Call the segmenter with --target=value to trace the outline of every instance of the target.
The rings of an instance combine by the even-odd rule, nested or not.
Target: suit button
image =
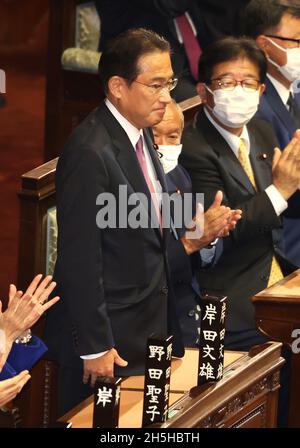
[[[194,317],[195,313],[195,310],[193,309],[189,311],[188,314],[189,317]]]
[[[168,287],[167,286],[163,286],[161,289],[161,293],[165,295],[169,294],[168,293]]]

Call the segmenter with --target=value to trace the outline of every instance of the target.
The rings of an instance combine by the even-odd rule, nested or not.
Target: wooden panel
[[[292,333],[293,329],[300,328],[300,269],[299,269],[271,287],[266,289],[254,296],[252,300],[255,308],[256,321],[259,328],[270,338],[284,343],[289,346],[292,342]],[[289,410],[289,427],[300,427],[300,384],[299,380],[300,376],[300,359],[299,354],[293,353],[291,363],[290,391]]]
[[[7,0],[0,2],[0,15],[1,19],[0,36],[0,52],[2,46],[6,48],[4,49],[15,48],[20,45],[24,45],[32,36],[41,19],[47,11],[49,6],[49,0],[30,0],[30,2],[22,0]]]
[[[221,381],[194,388],[183,394],[174,390],[175,381],[172,376],[176,374],[174,367],[178,369],[177,360],[172,360],[171,392],[171,401],[176,400],[169,410],[170,419],[164,424],[156,424],[155,427],[168,428],[223,427],[276,427],[277,415],[277,406],[279,383],[279,370],[284,362],[280,355],[281,351],[281,344],[275,343],[269,343],[251,354],[230,353],[227,363],[231,359],[224,372],[224,377]],[[131,427],[140,427],[142,408],[141,400],[142,395],[141,387],[142,383],[137,376],[122,382],[120,428],[124,425]],[[68,422],[73,422],[73,427],[90,427],[92,423],[93,403],[93,396],[92,396],[60,419],[66,426]],[[194,362],[195,352],[188,349],[180,367],[182,380],[189,377]],[[183,386],[184,390],[190,386]],[[131,390],[127,389],[130,384]],[[227,351],[224,356],[228,356]]]

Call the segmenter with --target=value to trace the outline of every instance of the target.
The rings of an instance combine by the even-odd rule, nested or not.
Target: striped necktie
[[[143,145],[143,139],[141,135],[136,145],[136,154],[142,171],[149,190],[151,195],[151,199],[153,202],[160,227],[161,231],[162,229],[162,219],[158,197],[157,193],[155,189],[152,181],[150,177],[148,169],[144,150]]]

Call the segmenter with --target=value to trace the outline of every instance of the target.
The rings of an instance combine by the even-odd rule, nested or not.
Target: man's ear
[[[204,83],[197,83],[196,88],[199,96],[200,96],[202,103],[206,103],[207,99],[207,92],[206,87]]]
[[[267,51],[269,46],[269,42],[265,35],[260,35],[255,39],[257,44],[261,50],[265,52],[267,55]]]
[[[113,95],[116,99],[120,99],[122,96],[122,88],[123,90],[125,80],[122,78],[118,76],[113,76],[109,79],[108,84],[108,89],[112,96]]]
[[[261,97],[265,91],[266,89],[266,85],[264,84],[263,83],[260,87],[260,91],[259,96]]]

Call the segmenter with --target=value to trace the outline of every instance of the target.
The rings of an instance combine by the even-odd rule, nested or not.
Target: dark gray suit
[[[198,114],[194,123],[184,132],[183,145],[183,150],[180,160],[191,176],[194,192],[203,192],[205,196],[205,208],[210,206],[217,190],[222,190],[224,194],[224,203],[229,205],[232,209],[238,208],[242,209],[243,215],[236,228],[229,237],[224,239],[224,250],[218,262],[211,270],[200,272],[200,285],[205,291],[223,294],[228,296],[228,312],[226,324],[227,330],[238,334],[255,330],[254,310],[250,299],[253,295],[267,286],[272,259],[274,255],[278,258],[283,270],[286,274],[294,268],[284,257],[281,244],[281,218],[277,216],[270,200],[264,190],[272,182],[271,165],[272,167],[273,148],[278,144],[269,124],[257,119],[252,119],[247,126],[250,138],[251,151],[250,156],[258,190],[256,191],[232,150],[218,131],[210,122],[202,111]],[[266,154],[266,158],[261,157],[262,152]]]
[[[162,236],[159,229],[147,228],[117,228],[108,228],[101,231],[96,225],[96,216],[100,208],[95,202],[99,193],[112,193],[116,199],[116,210],[119,211],[119,185],[127,186],[127,196],[135,192],[143,192],[150,201],[150,194],[133,147],[127,134],[104,104],[89,115],[72,134],[58,162],[56,178],[58,229],[58,252],[54,278],[57,282],[57,293],[62,298],[57,306],[52,309],[47,318],[47,341],[50,351],[61,366],[78,371],[77,389],[81,387],[82,355],[95,354],[115,347],[120,355],[128,361],[128,368],[115,368],[115,375],[135,375],[144,373],[145,352],[147,337],[153,333],[165,334],[170,333],[175,335],[175,354],[182,356],[183,350],[179,335],[176,339],[178,324],[168,290],[168,279],[169,275],[166,254],[167,241],[171,232],[165,228]],[[164,173],[147,130],[144,134],[158,180],[166,192]],[[83,395],[78,395],[79,402]]]

